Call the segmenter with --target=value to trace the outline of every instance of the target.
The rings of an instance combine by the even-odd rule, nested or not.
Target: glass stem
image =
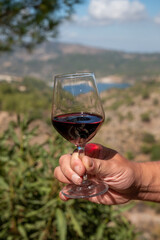
[[[78,153],[80,157],[80,158],[86,154],[84,152],[85,146],[78,146],[77,149],[78,149]],[[83,180],[82,184],[86,182],[88,179],[86,172],[83,176]]]

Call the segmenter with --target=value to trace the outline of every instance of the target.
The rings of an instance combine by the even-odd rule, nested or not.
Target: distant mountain
[[[53,74],[65,73],[83,71],[90,71],[95,73],[98,78],[107,77],[105,76],[113,75],[122,76],[123,80],[127,81],[145,79],[151,78],[155,76],[160,75],[160,54],[156,53],[152,54],[137,54],[115,51],[101,49],[79,45],[73,44],[67,44],[52,42],[47,42],[37,47],[31,54],[22,49],[18,49],[14,52],[10,53],[1,54],[0,59],[0,74],[14,75],[19,76],[32,76],[46,80],[51,82]]]

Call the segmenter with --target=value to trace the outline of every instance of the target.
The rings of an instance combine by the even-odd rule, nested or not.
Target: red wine
[[[90,139],[94,137],[97,131],[103,122],[104,120],[102,116],[94,114],[84,113],[71,113],[69,114],[59,115],[54,117],[52,120],[52,123],[55,129],[65,138],[69,141],[77,146],[82,145],[89,141]]]

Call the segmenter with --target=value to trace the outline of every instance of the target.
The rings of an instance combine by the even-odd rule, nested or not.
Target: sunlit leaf
[[[56,211],[57,229],[58,227],[59,239],[62,240],[66,240],[67,232],[67,225],[66,218],[64,213],[61,209],[57,208]]]
[[[78,234],[80,237],[83,237],[83,232],[80,224],[76,218],[76,211],[75,213],[71,207],[68,211],[70,216],[70,220],[72,224],[74,229]]]

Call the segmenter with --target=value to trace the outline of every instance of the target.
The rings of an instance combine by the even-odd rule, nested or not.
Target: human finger
[[[71,183],[71,182],[63,173],[60,167],[61,166],[59,166],[55,168],[54,173],[54,177],[58,180],[63,183],[68,183],[66,184]]]
[[[87,156],[83,156],[82,161],[86,169],[86,171],[88,174],[95,175],[101,178],[106,177],[109,173],[110,175],[111,165],[112,164],[113,164],[110,160],[106,161],[107,160],[103,160],[96,158],[92,158]]]
[[[84,166],[80,157],[79,158],[79,154],[78,152],[74,152],[71,157],[70,165],[71,165],[72,170],[76,172],[79,176],[83,176],[85,174],[85,170],[86,170]]]
[[[66,201],[70,199],[68,198],[67,198],[60,190],[59,196],[61,200]]]
[[[60,167],[63,174],[68,180],[74,182],[76,184],[80,185],[82,181],[82,177],[81,177],[74,171],[73,170],[71,167],[70,163],[71,159],[71,155],[69,154],[68,154],[61,156],[61,157],[59,161]]]

